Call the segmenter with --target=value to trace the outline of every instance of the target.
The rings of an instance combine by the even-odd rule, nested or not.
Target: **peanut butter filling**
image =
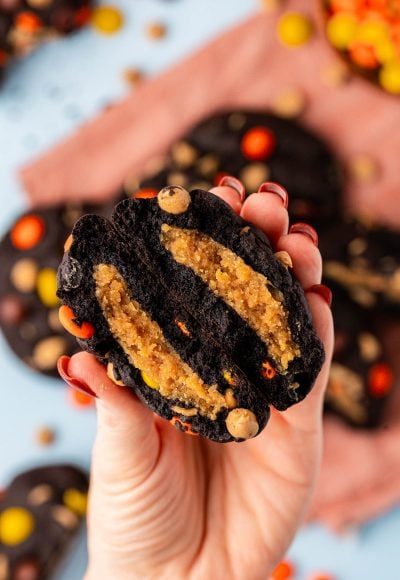
[[[300,356],[300,349],[293,341],[288,323],[288,315],[281,301],[276,298],[277,293],[272,294],[269,288],[269,282],[266,277],[255,271],[233,252],[201,232],[183,229],[163,224],[161,230],[161,241],[177,262],[191,268],[209,287],[213,292],[235,310],[251,327],[267,345],[269,353],[275,361],[280,371],[285,371],[290,363],[295,357]]]
[[[217,390],[217,385],[208,385],[184,362],[167,341],[159,325],[151,319],[136,300],[129,296],[127,285],[118,271],[113,265],[101,264],[95,267],[93,275],[96,285],[96,296],[114,337],[123,349],[132,364],[139,369],[149,379],[146,384],[155,384],[161,395],[168,399],[175,399],[198,410],[200,414],[204,415],[214,420],[221,409],[229,407],[231,402],[231,389],[228,389],[228,399]]]

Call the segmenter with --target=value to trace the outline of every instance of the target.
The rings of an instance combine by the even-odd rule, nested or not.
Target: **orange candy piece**
[[[265,159],[270,156],[275,148],[276,142],[275,136],[273,134],[269,129],[260,126],[258,127],[254,127],[246,132],[241,141],[241,150],[243,154],[247,159],[260,161]]]
[[[135,199],[144,199],[153,198],[157,196],[158,195],[158,191],[156,189],[152,188],[144,188],[135,192],[131,197]]]
[[[72,389],[68,389],[68,396],[71,402],[74,406],[82,408],[83,407],[91,407],[95,405],[95,400],[87,395],[79,391]]]
[[[263,373],[264,378],[268,379],[272,379],[276,376],[277,372],[267,360],[266,362],[264,362],[262,366],[263,368],[262,375]]]
[[[85,339],[90,339],[94,335],[95,331],[94,327],[91,323],[87,322],[83,322],[81,326],[80,326],[74,322],[75,317],[74,313],[70,307],[66,305],[62,305],[59,310],[59,318],[62,325],[69,333],[78,338]]]
[[[67,252],[70,248],[73,242],[73,237],[71,233],[66,240],[64,244],[64,252]]]
[[[294,566],[289,561],[285,560],[281,561],[272,573],[270,580],[289,580],[293,577],[294,571]]]
[[[44,236],[45,230],[45,224],[42,218],[34,214],[30,214],[19,219],[11,230],[10,237],[11,241],[15,248],[22,250],[29,250],[38,244]]]
[[[25,11],[20,13],[16,16],[15,23],[16,27],[25,31],[26,32],[34,32],[41,28],[42,22],[38,16],[32,12]]]
[[[378,397],[382,397],[386,395],[391,390],[393,383],[394,377],[392,372],[390,368],[387,364],[383,363],[378,363],[373,365],[369,372],[368,381],[368,389],[371,395]]]
[[[365,44],[360,43],[356,43],[351,46],[349,51],[351,60],[357,65],[365,69],[369,69],[373,70],[379,66],[379,62],[376,56],[375,50],[372,46]]]
[[[187,423],[181,421],[178,417],[174,416],[170,421],[171,424],[175,427],[176,424],[178,424],[186,430],[182,431],[186,434],[193,436],[198,436],[198,433],[192,431],[192,427],[191,424]]]

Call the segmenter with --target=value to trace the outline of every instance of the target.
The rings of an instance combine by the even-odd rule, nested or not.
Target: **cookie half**
[[[152,409],[184,430],[200,434],[216,441],[240,441],[256,435],[267,423],[270,404],[282,410],[304,398],[311,388],[324,360],[323,348],[313,329],[303,292],[288,270],[288,261],[274,255],[266,237],[251,225],[235,215],[227,204],[208,192],[200,190],[190,192],[180,187],[170,187],[161,191],[157,198],[124,200],[116,208],[111,223],[97,216],[87,216],[78,221],[73,231],[71,244],[60,265],[58,294],[62,301],[61,320],[77,336],[82,347],[108,363],[114,379],[133,388]]]

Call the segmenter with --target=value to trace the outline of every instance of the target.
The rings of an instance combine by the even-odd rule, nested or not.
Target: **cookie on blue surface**
[[[394,374],[385,352],[384,346],[377,330],[377,321],[376,317],[352,300],[346,292],[339,286],[331,283],[333,294],[332,312],[334,320],[335,336],[335,343],[333,357],[325,400],[326,408],[338,414],[352,426],[364,428],[371,428],[379,426],[382,422],[386,406],[391,396],[394,383]]]
[[[293,221],[306,221],[319,225],[338,216],[341,204],[342,174],[339,163],[326,143],[297,121],[282,118],[270,113],[238,110],[215,115],[202,121],[172,145],[164,167],[144,179],[138,186],[138,191],[152,188],[158,191],[166,185],[180,185],[190,190],[198,188],[207,190],[217,183],[225,173],[236,177],[242,181],[248,194],[256,191],[262,182],[273,181],[280,183],[290,192],[288,211]]]
[[[346,219],[341,222],[334,223],[331,227],[324,229],[320,237],[320,247],[324,260],[324,275],[328,284],[332,282],[344,288],[351,298],[363,307],[372,311],[376,309],[392,313],[398,316],[400,312],[400,232],[388,228],[381,225],[370,222],[353,219]]]
[[[74,466],[61,464],[40,467],[26,471],[18,475],[0,494],[0,579],[5,580],[15,580],[29,578],[29,580],[44,580],[51,575],[71,541],[79,531],[85,517],[87,500],[88,482],[87,475],[80,469]]]
[[[324,360],[323,346],[315,334],[302,289],[289,271],[290,257],[281,253],[275,256],[265,235],[233,213],[227,204],[207,191],[195,190],[190,193],[182,187],[167,187],[155,198],[125,200],[116,206],[111,223],[99,216],[87,216],[79,220],[73,230],[71,242],[60,266],[58,278],[58,295],[61,299],[60,319],[71,332],[78,336],[80,345],[106,363],[112,378],[132,388],[150,408],[182,429],[221,442],[246,440],[260,432],[268,420],[270,404],[282,411],[303,399],[310,390]]]
[[[71,355],[80,350],[75,340],[60,325],[58,317],[59,300],[56,294],[56,275],[58,266],[62,256],[64,243],[77,219],[86,213],[95,211],[105,215],[110,215],[112,205],[99,206],[74,204],[33,210],[20,215],[11,226],[0,242],[0,327],[10,347],[21,360],[33,369],[47,375],[59,377],[56,367],[58,357],[64,354]]]
[[[30,53],[41,43],[62,35],[68,34],[80,28],[89,22],[93,0],[0,0],[0,81],[6,68],[11,62],[14,57],[20,57]]]

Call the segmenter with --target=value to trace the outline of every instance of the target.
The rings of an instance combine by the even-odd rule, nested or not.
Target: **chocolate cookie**
[[[68,465],[53,465],[33,469],[22,473],[15,478],[5,490],[0,493],[0,579],[5,580],[44,580],[48,578],[70,542],[80,529],[86,510],[88,483],[87,476],[78,468]]]
[[[320,237],[320,247],[324,260],[324,275],[328,285],[332,281],[345,288],[354,301],[366,308],[371,310],[378,308],[399,314],[400,310],[400,233],[381,226],[353,220],[335,224],[323,231]]]
[[[333,301],[332,308],[335,330],[335,345],[328,386],[325,400],[327,408],[337,413],[349,423],[354,426],[366,428],[378,426],[381,422],[385,405],[391,393],[393,385],[393,372],[385,356],[383,345],[377,332],[375,321],[371,314],[357,304],[338,285],[333,285]]]
[[[235,111],[216,115],[203,121],[172,146],[164,167],[155,174],[143,180],[138,186],[139,191],[153,189],[157,192],[166,185],[180,185],[188,189],[210,189],[225,174],[233,175],[242,181],[248,194],[257,190],[262,182],[275,181],[281,184],[290,192],[289,203],[289,212],[293,221],[307,221],[316,225],[332,219],[339,213],[339,198],[342,187],[342,175],[338,164],[328,146],[318,137],[295,121],[281,118],[271,114],[242,111]]]
[[[96,211],[109,215],[111,206],[70,205],[46,209],[38,209],[24,214],[17,219],[0,243],[0,258],[2,266],[0,270],[0,326],[9,344],[18,357],[32,368],[48,375],[58,376],[56,365],[58,357],[64,354],[71,355],[79,350],[75,340],[60,325],[58,317],[59,300],[56,295],[56,272],[63,253],[63,245],[77,219],[86,213]]]
[[[67,34],[84,26],[89,20],[91,13],[92,0],[0,0],[0,79],[6,67],[14,58],[28,54],[42,42],[47,41],[61,35]]]
[[[117,205],[111,223],[97,216],[84,216],[74,227],[72,238],[59,270],[60,319],[68,330],[77,336],[82,347],[107,363],[110,376],[115,380],[133,388],[149,407],[181,429],[221,442],[247,440],[261,431],[268,419],[270,404],[281,411],[303,399],[311,388],[324,360],[323,348],[314,331],[303,292],[289,270],[291,259],[285,252],[274,254],[265,235],[233,213],[227,204],[208,192],[200,190],[190,192],[180,187],[167,187],[155,198],[126,200]]]

